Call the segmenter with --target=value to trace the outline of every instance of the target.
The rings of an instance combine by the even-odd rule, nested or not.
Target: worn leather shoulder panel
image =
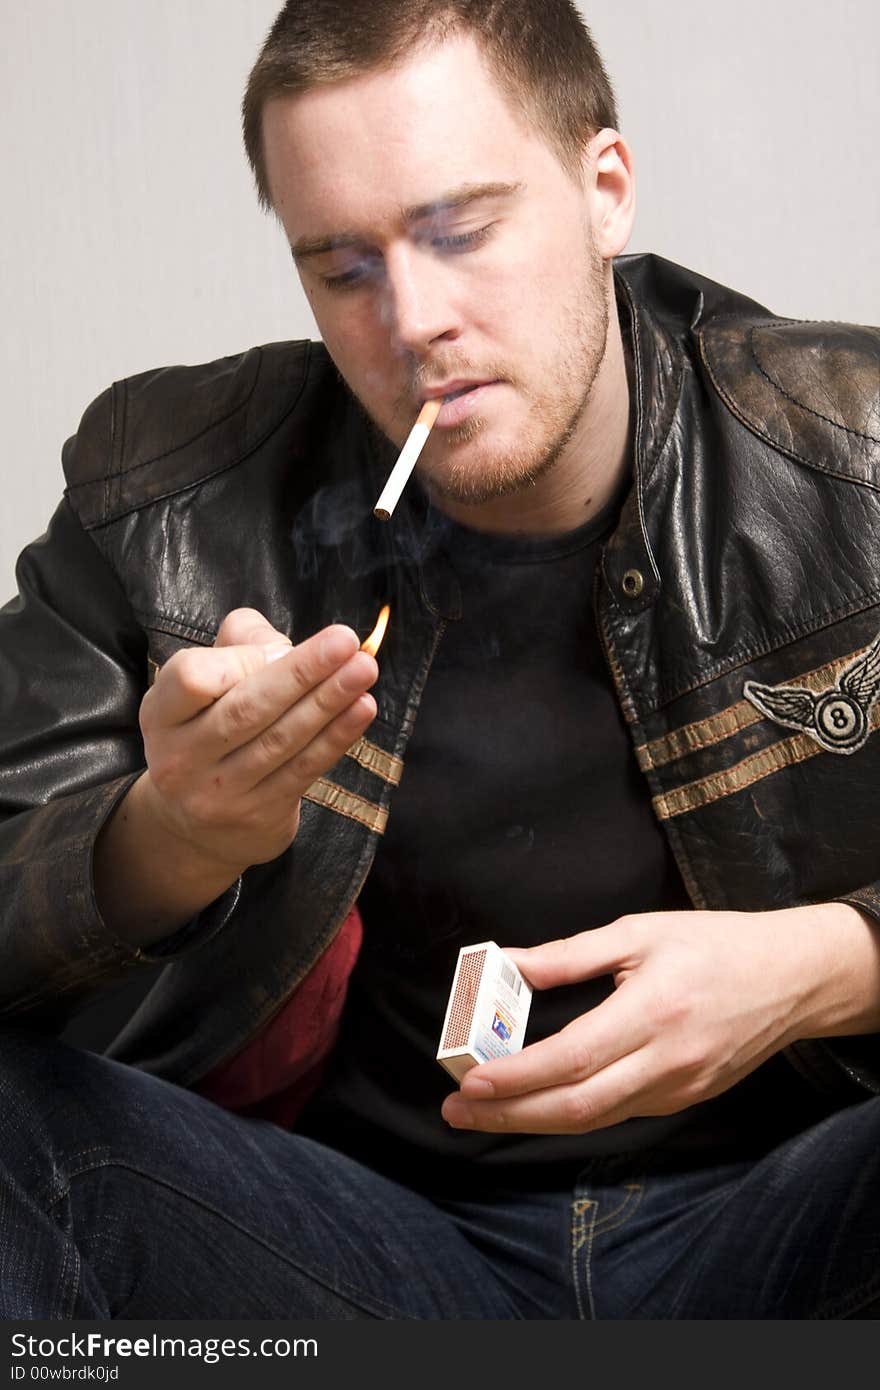
[[[244,353],[197,366],[173,366],[145,372],[113,384],[86,409],[77,432],[64,446],[63,463],[70,501],[85,527],[93,527],[199,482],[241,461],[261,445],[297,407],[310,376],[327,375],[329,360],[322,345],[301,341],[253,347]]]
[[[770,318],[756,321],[727,317],[710,322],[697,333],[702,358],[711,380],[730,410],[756,435],[789,457],[818,470],[880,489],[880,329],[836,322],[803,322]]]

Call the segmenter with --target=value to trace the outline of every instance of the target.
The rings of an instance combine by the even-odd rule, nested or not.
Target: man
[[[69,490],[47,536],[21,562],[22,599],[5,611],[6,728],[4,857],[3,1312],[6,1317],[871,1317],[877,1306],[880,970],[873,806],[880,640],[873,552],[880,516],[869,405],[877,342],[868,329],[780,322],[749,300],[653,257],[618,262],[633,223],[633,168],[601,62],[569,2],[400,0],[360,7],[315,0],[283,9],[248,83],[244,134],[262,197],[279,216],[326,346],[278,345],[202,368],[145,374],[98,398],[65,453]],[[491,938],[505,946],[537,990],[528,1048],[474,1069],[455,1092],[433,1058],[458,947]],[[44,1040],[100,986],[166,962],[157,984],[104,1060]],[[423,400],[445,402],[400,510],[384,528],[370,508]],[[386,599],[393,616],[378,663],[357,646]],[[49,643],[57,676],[35,673]]]

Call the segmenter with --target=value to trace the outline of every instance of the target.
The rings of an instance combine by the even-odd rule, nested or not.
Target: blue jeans
[[[880,1097],[838,1112],[759,1160],[681,1173],[643,1173],[599,1160],[585,1169],[573,1192],[500,1192],[489,1199],[428,1199],[315,1142],[261,1121],[241,1119],[186,1091],[95,1055],[7,1030],[0,1035],[0,1316],[4,1319],[289,1319],[832,1318],[879,1315],[880,1296]]]

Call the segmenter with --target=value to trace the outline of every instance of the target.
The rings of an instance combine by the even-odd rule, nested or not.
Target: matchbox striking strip
[[[533,992],[515,965],[494,942],[483,942],[460,950],[436,1058],[457,1081],[474,1065],[521,1050]]]

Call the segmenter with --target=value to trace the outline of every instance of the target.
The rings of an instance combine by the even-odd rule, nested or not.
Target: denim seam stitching
[[[383,1309],[390,1318],[406,1316],[399,1309],[371,1295],[367,1296],[342,1281],[339,1287],[332,1280],[331,1274],[322,1267],[305,1269],[287,1254],[236,1221],[197,1195],[143,1170],[135,1165],[108,1158],[100,1162],[73,1169],[68,1174],[68,1186],[49,1203],[47,1213],[70,1192],[70,1184],[76,1178],[105,1167],[121,1168],[182,1197],[215,1216],[277,1257],[299,1274],[318,1283],[334,1296],[363,1312],[374,1314]],[[365,1297],[373,1302],[362,1302]]]
[[[591,1199],[577,1199],[572,1204],[572,1219],[570,1231],[572,1279],[579,1316],[581,1320],[595,1320],[595,1308],[593,1299],[591,1258],[593,1233],[598,1211],[598,1202]],[[584,1266],[588,1311],[585,1312],[581,1288],[578,1255],[583,1247],[586,1247]],[[587,1233],[584,1213],[586,1209],[590,1209],[590,1227]]]
[[[586,1237],[584,1263],[589,1311],[591,1320],[596,1320],[596,1314],[593,1283],[593,1267],[592,1262],[596,1224],[598,1219],[599,1207],[598,1201],[592,1201],[590,1209],[590,1216],[589,1229]]]
[[[66,1311],[61,1313],[62,1319],[67,1320],[73,1319],[76,1300],[79,1288],[80,1262],[79,1253],[72,1238],[68,1235],[64,1243],[64,1256],[60,1275],[62,1290],[68,1277],[68,1271],[72,1253],[74,1267],[69,1290],[66,1300]]]
[[[636,1212],[641,1202],[644,1192],[644,1184],[634,1182],[626,1185],[626,1194],[616,1208],[610,1212],[600,1221],[596,1220],[593,1234],[597,1235],[618,1229]]]

